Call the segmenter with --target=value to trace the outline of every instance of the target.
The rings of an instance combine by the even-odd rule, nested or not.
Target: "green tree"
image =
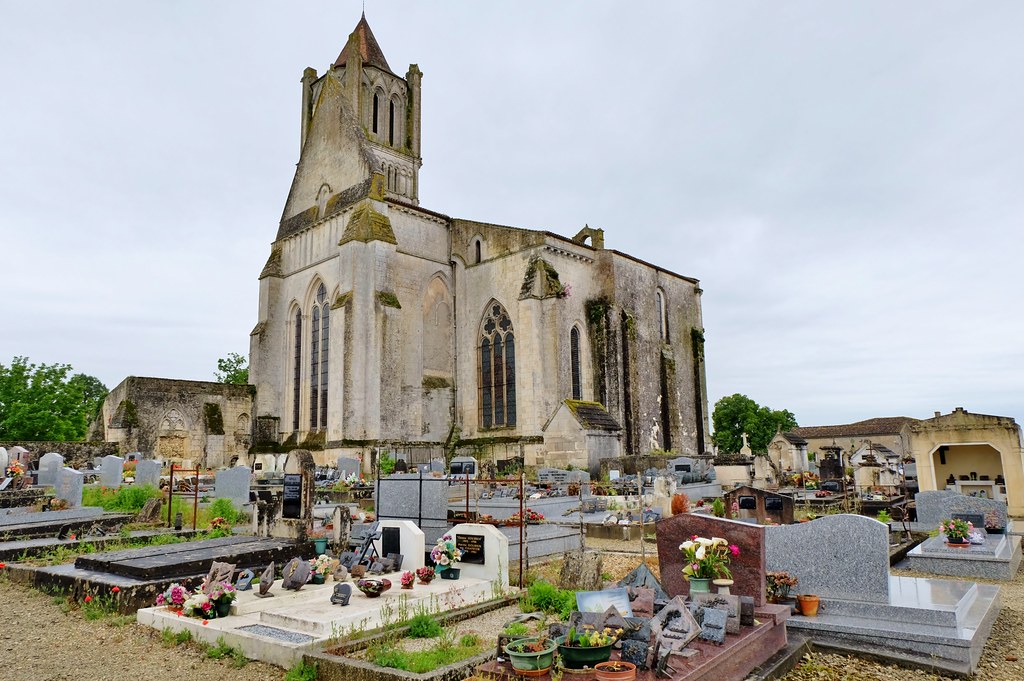
[[[768,407],[760,405],[741,393],[719,399],[715,405],[712,417],[714,431],[713,440],[721,452],[730,453],[738,452],[742,446],[742,434],[747,433],[751,449],[755,452],[767,451],[767,446],[778,430],[787,431],[798,426],[794,414],[788,410],[773,410]]]
[[[0,439],[31,441],[49,440],[58,441],[79,440],[85,437],[90,419],[98,412],[98,406],[108,391],[99,380],[83,374],[68,376],[73,367],[65,364],[31,364],[26,357],[15,357],[9,366],[0,365]]]
[[[248,383],[248,362],[247,358],[237,353],[229,353],[227,358],[221,358],[217,360],[217,366],[218,370],[215,374],[216,380],[221,383],[236,384],[244,385]]]

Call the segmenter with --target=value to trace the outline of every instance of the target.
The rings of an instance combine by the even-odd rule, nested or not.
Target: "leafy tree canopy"
[[[69,375],[73,367],[65,364],[31,364],[26,357],[15,357],[9,367],[0,363],[0,439],[27,441],[63,441],[80,440],[85,437],[89,423],[98,413],[108,390],[97,378],[83,374]]]
[[[248,383],[248,362],[247,358],[237,353],[229,353],[226,358],[221,358],[217,360],[217,366],[218,370],[215,374],[217,382],[223,383],[244,385]]]
[[[721,452],[728,453],[738,452],[742,446],[742,434],[747,433],[750,446],[753,452],[766,452],[768,444],[779,430],[786,431],[793,429],[798,425],[793,413],[788,410],[773,410],[768,407],[759,405],[747,396],[740,394],[735,394],[720,399],[715,405],[712,416],[712,420],[714,431],[713,440]]]

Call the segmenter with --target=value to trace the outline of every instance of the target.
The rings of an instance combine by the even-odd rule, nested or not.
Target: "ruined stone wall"
[[[9,449],[15,446],[20,446],[28,450],[33,461],[37,461],[46,453],[54,452],[62,455],[65,460],[65,466],[76,468],[83,468],[95,459],[110,455],[121,455],[125,453],[116,442],[70,442],[48,441],[0,441],[0,447]]]

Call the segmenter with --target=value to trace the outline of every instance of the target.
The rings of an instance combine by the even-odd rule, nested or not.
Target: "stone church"
[[[258,322],[250,335],[250,380],[257,390],[253,408],[255,450],[301,445],[316,451],[322,464],[344,454],[366,459],[375,451],[394,451],[413,461],[446,453],[469,453],[497,460],[521,457],[527,465],[594,465],[596,442],[600,457],[647,453],[655,449],[702,454],[708,432],[699,282],[605,247],[603,230],[585,227],[571,238],[552,233],[456,218],[420,205],[422,71],[413,63],[402,77],[393,70],[363,16],[335,61],[322,73],[307,67],[301,78],[301,152],[274,241],[259,278]]]

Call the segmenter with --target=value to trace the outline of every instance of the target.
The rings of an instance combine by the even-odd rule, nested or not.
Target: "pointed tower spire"
[[[364,65],[370,65],[390,73],[392,72],[376,39],[367,21],[364,13],[352,33],[357,36],[359,45],[359,52]],[[345,66],[347,59],[347,52],[343,49],[333,66],[338,67]]]

